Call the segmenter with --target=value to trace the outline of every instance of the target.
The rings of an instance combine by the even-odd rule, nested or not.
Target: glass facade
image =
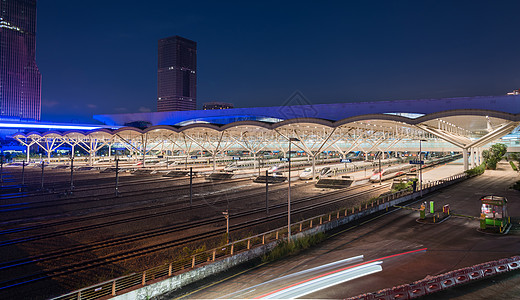
[[[10,116],[25,119],[31,119],[40,120],[41,110],[41,75],[36,64],[35,56],[36,44],[35,46],[36,28],[36,0],[0,0],[0,115],[5,116]]]
[[[159,112],[164,111],[173,111],[196,110],[196,42],[177,36],[171,37],[159,40],[158,45],[158,90],[157,109]]]

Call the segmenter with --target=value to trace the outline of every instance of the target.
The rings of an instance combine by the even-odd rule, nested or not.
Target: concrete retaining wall
[[[276,246],[279,241],[275,241],[240,253],[201,267],[169,278],[143,287],[115,297],[110,299],[124,300],[149,299],[173,291],[200,280],[227,270],[238,265],[262,256],[270,251]],[[318,226],[316,227],[293,235],[294,238],[299,238],[325,231],[324,230],[324,226]]]

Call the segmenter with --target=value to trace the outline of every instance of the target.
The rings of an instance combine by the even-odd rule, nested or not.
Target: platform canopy
[[[349,152],[358,151],[365,153],[387,153],[391,151],[419,151],[419,147],[426,151],[462,151],[466,170],[481,160],[482,147],[515,130],[520,123],[520,96],[439,99],[332,104],[279,107],[275,109],[259,108],[249,109],[249,115],[257,118],[230,122],[225,124],[210,124],[204,118],[226,117],[228,121],[243,118],[242,109],[219,110],[215,113],[204,111],[161,113],[149,113],[148,118],[139,114],[125,114],[119,119],[125,119],[132,115],[134,124],[147,124],[145,129],[127,126],[116,130],[100,129],[89,131],[77,131],[34,133],[20,133],[12,136],[27,147],[36,144],[45,150],[49,156],[60,146],[80,147],[94,157],[99,149],[106,146],[124,147],[130,151],[142,156],[143,160],[147,155],[162,153],[204,151],[214,159],[230,150],[245,150],[255,157],[262,151],[279,151],[287,153],[290,139],[294,150],[303,152],[313,158],[325,151],[335,151],[345,157]],[[185,126],[154,124],[154,117],[183,114],[192,115],[191,124]],[[183,119],[181,123],[187,124],[191,120]]]

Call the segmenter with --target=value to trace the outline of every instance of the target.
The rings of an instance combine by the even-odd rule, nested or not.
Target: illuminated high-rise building
[[[158,70],[157,111],[171,111],[196,110],[196,42],[178,36],[174,36],[159,40],[158,45]]]
[[[34,119],[39,120],[41,113],[41,75],[37,66],[35,58],[36,42],[36,0],[0,0],[0,115],[28,119]]]

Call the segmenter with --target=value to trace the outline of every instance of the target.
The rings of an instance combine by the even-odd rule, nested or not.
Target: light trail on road
[[[294,298],[303,296],[331,286],[380,271],[377,267],[365,269],[359,267],[371,265],[370,266],[379,265],[383,260],[404,255],[425,251],[428,249],[426,248],[419,249],[382,257],[365,262],[343,268],[325,273],[287,286],[273,291],[255,298],[253,299],[290,298]],[[357,270],[354,273],[346,272],[348,270]],[[303,288],[300,290],[295,289],[299,286]],[[335,274],[339,276],[330,276]],[[325,277],[327,281],[323,281]]]

